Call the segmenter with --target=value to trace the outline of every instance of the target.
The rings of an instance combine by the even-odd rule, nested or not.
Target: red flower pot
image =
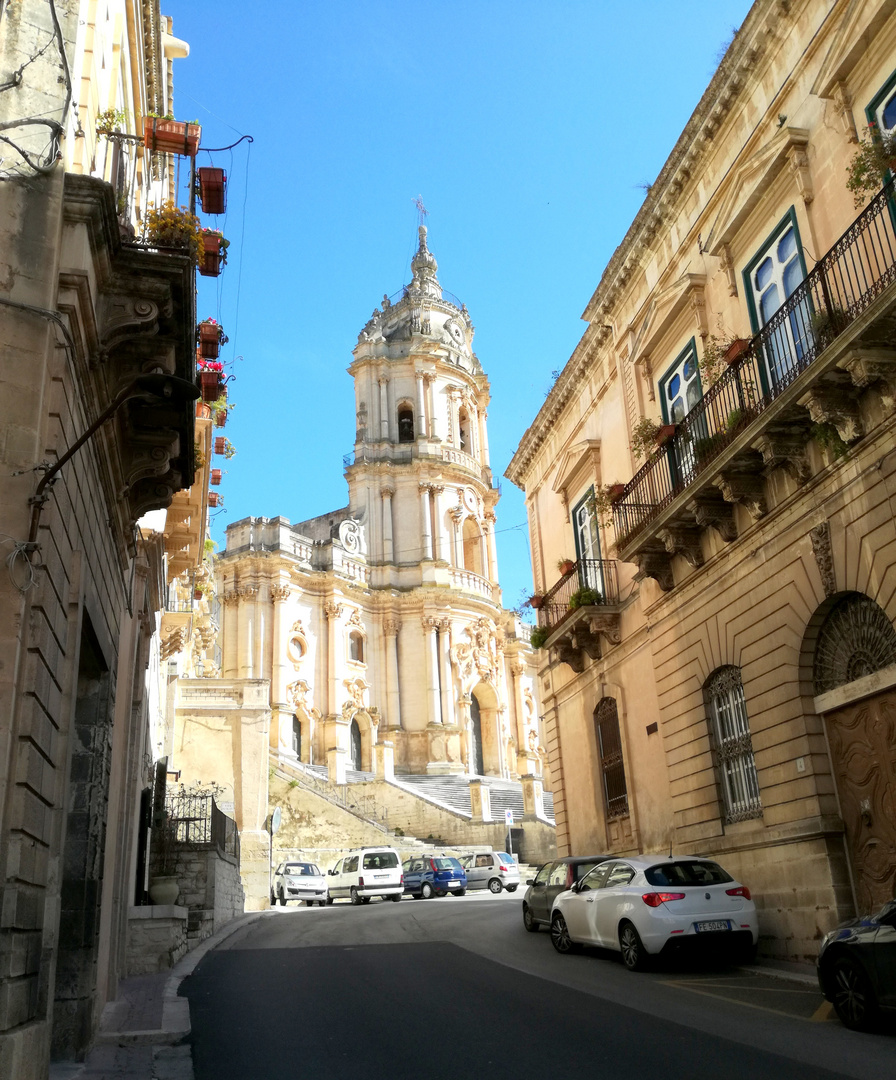
[[[575,562],[570,560],[565,560],[558,564],[558,568],[562,576],[565,576],[570,573],[575,569]]]
[[[224,251],[223,236],[216,232],[205,232],[203,236],[203,254],[199,266],[199,271],[202,276],[220,276],[224,261]]]
[[[608,496],[611,502],[616,502],[621,498],[625,490],[626,484],[618,484],[610,485],[607,490],[608,492]]]
[[[748,351],[750,344],[749,340],[739,338],[733,340],[728,346],[724,355],[725,362],[729,365],[734,364],[744,353]]]
[[[221,395],[220,376],[218,372],[201,371],[199,374],[199,383],[203,401],[210,402],[217,400]]]
[[[660,427],[655,437],[656,444],[660,447],[664,445],[675,434],[677,425],[673,424],[668,424]]]
[[[529,598],[529,605],[534,609],[538,610],[543,606],[544,600],[544,596],[536,594]]]
[[[148,117],[144,117],[144,145],[149,150],[195,157],[198,150],[201,133],[201,125]]]
[[[215,416],[215,426],[222,428],[226,425],[227,417],[227,408],[223,408],[216,411]]]
[[[203,359],[215,359],[219,356],[220,342],[220,327],[212,323],[203,322],[199,324],[199,348],[200,354]]]
[[[214,486],[220,485],[222,477],[222,470],[218,469],[212,469],[210,473],[210,483]]]
[[[222,436],[214,438],[214,453],[218,455],[223,455],[225,452],[226,437]]]
[[[226,206],[226,175],[223,169],[208,167],[200,167],[198,171],[200,201],[204,212],[210,214],[221,214],[225,212]]]
[[[208,503],[209,507],[214,508],[218,507],[221,497],[218,492],[208,492]]]

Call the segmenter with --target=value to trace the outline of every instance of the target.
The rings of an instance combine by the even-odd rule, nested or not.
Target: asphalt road
[[[273,1077],[370,1078],[445,1080],[470,1077],[596,1076],[610,1080],[651,1077],[726,1080],[821,1080],[835,1076],[888,1080],[896,1078],[896,1036],[856,1034],[839,1025],[814,986],[743,973],[733,968],[675,964],[644,974],[628,973],[613,954],[592,950],[571,957],[556,954],[546,933],[527,934],[519,917],[523,888],[513,895],[480,893],[424,901],[275,909],[210,952],[181,987],[190,1002],[195,1080],[250,1080]]]

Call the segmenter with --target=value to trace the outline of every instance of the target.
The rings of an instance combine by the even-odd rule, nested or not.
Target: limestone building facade
[[[425,227],[421,225],[411,284],[376,309],[360,334],[349,371],[354,378],[357,431],[354,452],[346,462],[348,503],[334,512],[292,525],[284,518],[248,518],[228,526],[226,548],[217,561],[219,594],[222,598],[222,680],[269,683],[269,738],[271,750],[304,764],[328,766],[330,782],[344,784],[347,769],[378,774],[458,774],[529,780],[541,791],[544,766],[529,635],[515,613],[502,609],[494,534],[499,493],[490,469],[487,433],[489,383],[472,347],[473,327],[466,307],[441,288]],[[179,761],[187,762],[193,740],[186,716]]]
[[[761,950],[782,956],[812,958],[820,935],[854,912],[866,912],[893,894],[896,871],[896,629],[896,560],[894,422],[896,258],[892,184],[852,195],[847,172],[857,153],[896,129],[896,14],[880,0],[756,0],[585,309],[584,336],[522,440],[506,474],[526,492],[533,554],[539,673],[561,851],[676,851],[713,855],[751,888],[760,909]],[[555,561],[575,549],[576,566],[558,573]]]

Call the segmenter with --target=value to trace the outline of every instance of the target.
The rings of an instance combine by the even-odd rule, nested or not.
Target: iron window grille
[[[627,816],[629,812],[625,771],[616,701],[612,698],[603,698],[598,704],[594,712],[595,725],[600,762],[605,813],[608,820]]]
[[[761,800],[742,682],[739,667],[726,666],[713,675],[706,685],[706,700],[714,749],[717,761],[725,823],[733,823],[762,816]]]

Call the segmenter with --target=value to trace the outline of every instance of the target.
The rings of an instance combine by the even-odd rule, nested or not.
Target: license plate
[[[730,931],[730,922],[726,920],[714,920],[712,921],[703,921],[695,923],[695,930],[698,932],[707,932]]]
[[[460,883],[456,881],[452,881],[448,883],[448,887],[451,888],[458,888],[460,887]]]

